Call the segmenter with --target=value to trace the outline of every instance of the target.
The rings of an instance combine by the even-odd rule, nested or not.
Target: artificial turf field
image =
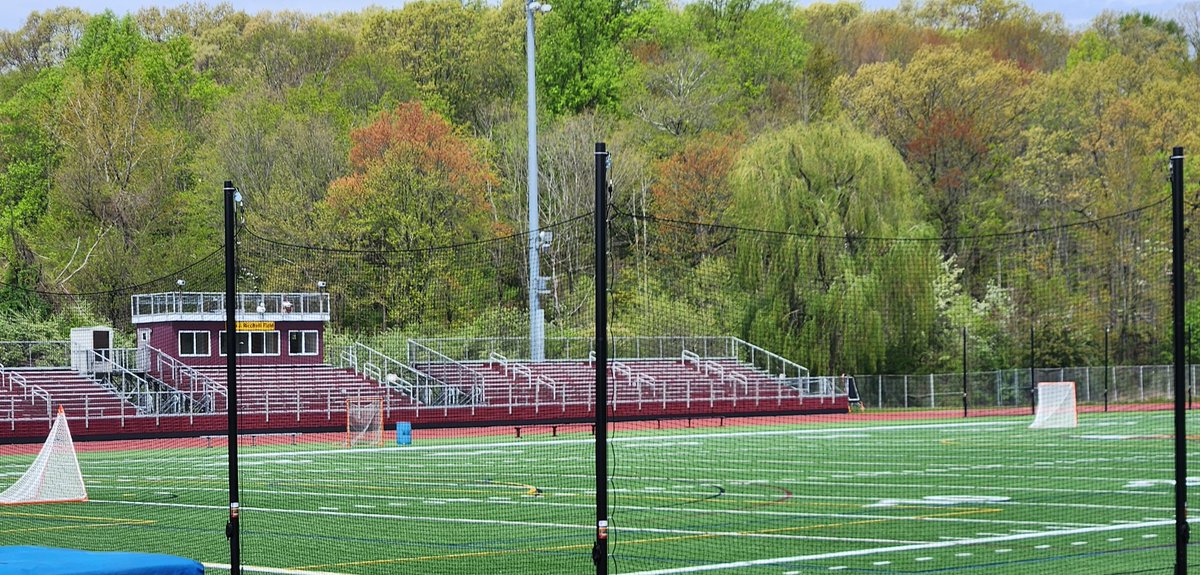
[[[781,426],[624,430],[615,433],[610,451],[612,520],[610,573],[711,573],[732,574],[869,573],[1070,574],[1171,573],[1174,559],[1171,416],[1170,412],[1082,414],[1077,429],[1029,430],[1028,417],[871,421],[854,414],[837,421]],[[595,572],[590,558],[595,522],[593,439],[587,434],[422,439],[418,430],[415,446],[346,450],[330,444],[241,448],[242,558],[248,572],[282,573],[559,574]],[[228,499],[223,448],[156,448],[148,441],[144,449],[79,453],[91,502],[0,508],[0,545],[39,545],[168,553],[200,559],[216,574],[229,559],[223,531]],[[32,460],[32,455],[0,455],[0,485],[11,483]],[[1190,429],[1200,416],[1188,413]],[[1190,570],[1200,572],[1200,556]]]

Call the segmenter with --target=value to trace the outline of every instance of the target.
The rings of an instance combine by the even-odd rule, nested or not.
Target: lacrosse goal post
[[[1078,425],[1075,382],[1040,382],[1037,388],[1037,396],[1038,400],[1034,420],[1029,427],[1033,429],[1058,428],[1073,428]]]
[[[382,397],[360,397],[347,399],[347,415],[345,445],[348,447],[365,446],[380,447],[384,446],[384,403]]]
[[[0,505],[17,505],[80,502],[88,501],[88,497],[76,455],[64,410],[60,405],[57,417],[53,423],[48,437],[31,465],[15,483],[0,493]]]

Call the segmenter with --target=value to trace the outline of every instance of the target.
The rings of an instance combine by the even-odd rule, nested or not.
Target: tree
[[[351,296],[355,311],[348,312],[347,320],[386,326],[429,319],[428,302],[449,292],[463,272],[447,252],[433,252],[433,248],[496,237],[485,190],[496,183],[494,174],[479,156],[478,144],[455,133],[448,121],[417,103],[405,103],[392,112],[386,112],[368,126],[352,131],[349,158],[352,173],[331,183],[319,216],[327,237],[339,248],[365,250],[365,263],[382,272],[382,266],[388,266],[374,285],[359,285]],[[380,303],[407,301],[403,309],[385,309],[383,317],[372,316],[371,310]],[[458,319],[452,312],[444,320]]]
[[[733,234],[723,227],[729,223],[732,194],[728,177],[733,167],[740,142],[736,137],[713,136],[691,142],[680,151],[656,163],[657,179],[652,188],[654,213],[656,217],[672,221],[662,223],[658,229],[658,254],[665,269],[679,271],[693,268],[706,258],[715,256],[723,245],[731,240]]]
[[[22,27],[17,31],[0,30],[0,71],[14,71],[31,72],[45,69],[61,64],[79,41],[89,17],[80,9],[64,7],[42,12],[31,12]]]
[[[690,5],[698,28],[712,46],[713,51],[727,66],[737,81],[737,88],[753,109],[772,110],[781,106],[791,108],[796,97],[791,93],[801,75],[811,46],[804,39],[802,22],[789,4],[781,2],[757,2],[750,0],[711,0]]]
[[[977,231],[980,223],[972,214],[987,218],[987,195],[982,193],[994,177],[1009,145],[1021,126],[1019,120],[1030,107],[1026,88],[1030,77],[1010,62],[997,61],[983,53],[965,51],[953,45],[923,48],[906,66],[892,61],[863,67],[852,77],[841,78],[835,86],[851,116],[888,139],[900,151],[927,195],[927,205],[944,238]]]
[[[872,137],[842,123],[793,127],[760,136],[746,147],[732,172],[733,212],[740,227],[771,230],[776,233],[738,233],[736,240],[736,285],[749,293],[739,335],[795,358],[824,374],[909,367],[935,340],[932,284],[940,269],[936,246],[920,241],[890,242],[877,239],[897,236],[927,238],[931,231],[920,223],[920,205],[912,178],[900,157],[884,139]]]
[[[927,0],[918,6],[907,5],[900,10],[912,18],[916,25],[931,28],[960,39],[962,46],[967,49],[989,52],[999,58],[1010,60],[1023,69],[1054,70],[1063,65],[1069,44],[1069,33],[1060,14],[1041,14],[1022,3],[1011,0]]]
[[[537,83],[545,108],[557,115],[597,108],[611,109],[618,103],[622,86],[621,79],[623,71],[630,63],[629,56],[620,43],[635,3],[629,0],[562,0],[553,4],[553,12],[537,16]]]

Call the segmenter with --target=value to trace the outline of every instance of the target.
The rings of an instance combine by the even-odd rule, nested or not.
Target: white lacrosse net
[[[347,400],[347,424],[346,445],[352,447],[361,445],[380,446],[384,444],[383,398],[358,398]]]
[[[77,459],[65,414],[60,410],[46,441],[33,463],[16,483],[0,493],[0,505],[8,505],[86,501],[87,493]]]
[[[1043,382],[1038,384],[1038,401],[1035,418],[1030,427],[1034,429],[1055,428],[1073,428],[1077,426],[1077,412],[1075,388],[1075,382]]]

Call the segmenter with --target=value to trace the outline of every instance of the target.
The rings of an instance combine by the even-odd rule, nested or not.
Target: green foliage
[[[1115,52],[1114,47],[1093,29],[1084,32],[1069,53],[1066,64],[1068,69],[1073,68],[1082,62],[1102,62]]]
[[[590,145],[605,140],[616,150],[614,206],[681,223],[619,222],[631,243],[615,246],[614,334],[668,334],[686,331],[655,317],[688,317],[693,332],[736,333],[824,372],[956,369],[960,330],[967,329],[973,367],[1008,367],[1023,360],[1029,322],[1037,324],[1039,364],[1060,365],[1096,360],[1099,325],[1112,325],[1115,362],[1161,359],[1169,341],[1160,328],[1170,306],[1160,289],[1166,243],[1158,222],[1149,216],[1033,237],[1016,249],[1003,233],[1091,220],[1156,203],[1163,196],[1163,153],[1173,145],[1200,147],[1200,75],[1195,74],[1200,21],[1108,12],[1074,33],[1058,17],[1010,0],[929,0],[873,11],[859,3],[813,4],[757,0],[563,0],[536,18],[538,95],[550,118],[542,128],[542,222],[571,218],[591,210]],[[452,259],[407,260],[403,250],[493,237],[521,230],[525,218],[524,3],[426,1],[324,17],[291,12],[248,14],[227,5],[147,8],[128,18],[64,8],[31,14],[19,31],[0,31],[0,241],[4,272],[0,309],[20,313],[2,321],[54,324],[45,337],[71,322],[119,318],[127,301],[95,301],[85,317],[37,291],[81,293],[128,286],[181,268],[219,244],[220,180],[239,183],[253,228],[281,241],[377,251],[377,261],[354,262],[383,273],[338,288],[349,305],[336,318],[343,333],[423,334],[523,335],[527,322],[520,270],[468,271]],[[590,284],[580,250],[559,242],[545,251],[547,269],[564,274],[545,306],[552,329],[571,335],[584,331]],[[312,280],[290,269],[254,269],[256,286],[289,291]],[[484,287],[501,298],[495,309],[478,310],[460,294]],[[737,226],[791,233],[752,241]],[[393,115],[418,103],[421,111],[397,123]],[[887,243],[886,236],[936,240]],[[372,133],[390,145],[369,146]]]
[[[536,15],[537,83],[546,109],[555,114],[565,114],[593,108],[612,109],[620,97],[622,71],[630,64],[629,55],[621,45],[633,6],[618,0],[564,0],[554,3],[551,13]]]
[[[926,235],[929,229],[921,224],[913,182],[902,161],[886,141],[865,134],[843,123],[794,127],[761,136],[743,151],[733,175],[734,209],[743,225],[761,229],[788,230],[794,236],[749,236],[747,245],[738,245],[737,273],[740,287],[757,295],[746,308],[738,333],[747,339],[761,342],[826,373],[887,369],[886,359],[904,354],[920,355],[934,340],[932,280],[938,271],[936,249],[927,242],[910,245],[872,242],[871,237]],[[848,237],[845,242],[825,238]]]

